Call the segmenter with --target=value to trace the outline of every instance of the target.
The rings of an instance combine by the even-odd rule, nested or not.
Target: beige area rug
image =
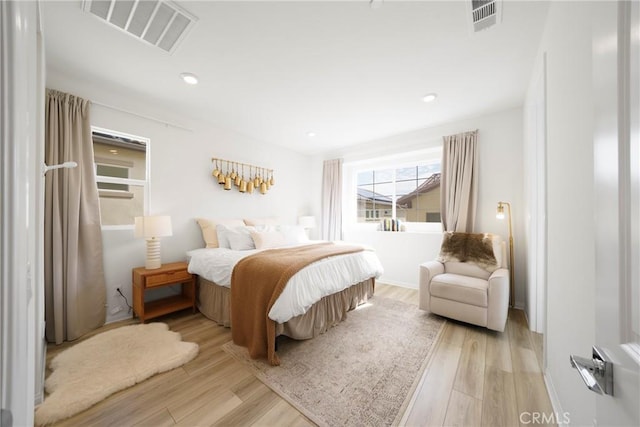
[[[275,367],[271,366],[264,360],[253,360],[249,358],[247,350],[230,342],[224,345],[223,349],[250,366],[259,379],[317,424],[321,426],[374,426],[397,425],[416,388],[445,323],[443,319],[420,310],[415,306],[382,297],[374,297],[365,305],[349,313],[346,320],[325,333],[311,340],[297,341],[286,338],[278,338],[278,354],[282,365]]]
[[[142,381],[156,374],[176,368],[193,359],[198,353],[199,348],[196,343],[182,342],[179,333],[170,331],[166,323],[150,323],[122,327],[102,333],[81,342],[60,353],[50,363],[51,373],[45,382],[45,389],[49,394],[36,410],[35,421],[37,425],[49,424],[72,416],[88,408],[112,394]]]

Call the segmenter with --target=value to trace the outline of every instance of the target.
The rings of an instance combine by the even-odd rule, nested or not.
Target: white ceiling
[[[184,116],[232,129],[266,142],[277,144],[305,153],[316,153],[485,113],[522,105],[547,12],[547,2],[504,1],[502,23],[488,30],[474,34],[470,33],[467,5],[461,1],[385,1],[380,9],[371,9],[367,0],[354,1],[278,2],[259,1],[175,2],[198,18],[198,22],[172,55],[136,39],[82,11],[80,1],[44,2],[44,21],[47,67],[70,76],[82,76],[101,86],[127,90],[134,97],[175,112],[177,117]],[[180,72],[192,72],[200,77],[198,86],[187,86],[179,77]],[[421,98],[432,91],[440,95],[435,102],[425,104]],[[314,132],[317,136],[309,138],[307,132]]]

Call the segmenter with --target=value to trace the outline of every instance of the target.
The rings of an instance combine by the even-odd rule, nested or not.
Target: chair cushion
[[[491,273],[473,263],[463,262],[449,261],[444,264],[445,268],[445,273],[447,273],[464,276],[469,276],[480,279],[486,280],[490,277]]]
[[[455,301],[481,307],[488,307],[488,281],[478,278],[448,273],[435,276],[432,280],[429,289],[432,296]]]

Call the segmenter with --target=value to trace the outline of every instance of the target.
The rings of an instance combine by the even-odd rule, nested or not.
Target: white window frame
[[[357,221],[357,177],[358,173],[374,169],[394,169],[393,178],[395,182],[395,169],[414,166],[423,163],[430,163],[442,160],[442,146],[425,149],[411,151],[387,156],[361,160],[350,161],[343,164],[343,228],[347,230],[368,231],[376,231],[378,227],[378,222],[361,223]],[[405,222],[406,232],[442,232],[442,224],[439,222]],[[396,207],[394,202],[392,208],[392,217],[396,218]],[[394,185],[393,201],[396,201],[395,189]]]
[[[133,193],[128,190],[129,186],[127,183],[121,181],[129,178],[119,178],[119,182],[115,182],[112,184],[118,184],[127,185],[127,190],[118,190],[112,189],[98,188],[99,196],[102,197],[112,197],[129,198],[133,198]],[[132,166],[127,166],[115,164],[99,160],[94,157],[95,176],[102,178],[98,181],[96,178],[97,183],[107,183],[106,176],[98,174],[98,170],[99,166],[106,166],[108,167],[126,169],[127,171],[127,175],[128,177],[131,167]]]
[[[94,159],[94,174],[97,182],[119,184],[124,184],[143,187],[144,200],[143,205],[143,215],[148,215],[149,209],[150,177],[150,139],[148,138],[95,126],[91,126],[92,133],[97,132],[140,141],[146,143],[145,160],[145,179],[118,178],[101,176],[97,175],[97,165]],[[101,230],[132,230],[134,227],[134,223],[125,225],[101,225]]]

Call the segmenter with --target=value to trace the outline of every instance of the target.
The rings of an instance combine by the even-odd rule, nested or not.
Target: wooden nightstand
[[[163,265],[157,269],[148,270],[143,267],[139,267],[132,270],[133,306],[135,313],[143,324],[148,319],[156,317],[191,307],[194,313],[196,308],[195,289],[195,278],[187,271],[187,262],[178,262]],[[182,294],[144,303],[144,295],[146,290],[172,285],[181,284],[181,293]]]

